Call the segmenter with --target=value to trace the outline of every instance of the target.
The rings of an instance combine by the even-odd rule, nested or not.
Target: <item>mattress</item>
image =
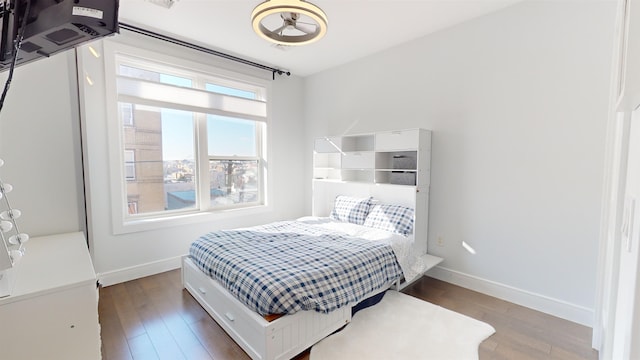
[[[394,249],[411,245],[405,237],[357,225],[332,221],[325,218],[304,218],[297,221],[284,221],[248,228],[211,232],[194,241],[190,248],[190,256],[197,267],[218,282],[243,303],[261,315],[274,314],[290,314],[303,310],[310,310],[327,313],[344,306],[355,304],[374,291],[388,287],[404,275]],[[394,242],[405,243],[398,246]]]

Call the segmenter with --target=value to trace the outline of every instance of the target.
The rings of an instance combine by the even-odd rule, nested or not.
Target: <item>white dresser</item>
[[[85,238],[82,232],[32,238],[26,245],[26,253],[14,269],[16,278],[14,290],[11,295],[0,299],[0,359],[22,360],[43,359],[86,360],[101,359],[100,329],[98,319],[98,291],[96,285],[96,276],[87,247]]]

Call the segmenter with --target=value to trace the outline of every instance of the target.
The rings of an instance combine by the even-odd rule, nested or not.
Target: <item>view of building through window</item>
[[[228,207],[261,202],[260,188],[261,180],[259,145],[260,137],[259,122],[226,116],[214,115],[120,101],[118,105],[122,123],[123,155],[126,186],[127,210],[129,215],[157,213],[167,211],[190,210],[199,208],[199,181],[209,182],[209,208]],[[182,87],[191,87],[194,81],[187,78],[169,75],[130,66],[120,65],[118,75]],[[256,93],[225,86],[207,83],[204,90],[255,100]],[[198,121],[206,124],[207,154],[199,155],[197,147]],[[198,160],[202,155],[208,158],[209,167],[205,173],[198,174]]]

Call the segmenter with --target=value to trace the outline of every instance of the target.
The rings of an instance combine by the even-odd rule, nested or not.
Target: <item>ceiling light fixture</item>
[[[254,8],[251,16],[253,28],[258,35],[267,40],[274,43],[284,45],[302,45],[311,43],[316,41],[323,37],[327,30],[328,21],[325,13],[317,6],[301,0],[267,0]]]

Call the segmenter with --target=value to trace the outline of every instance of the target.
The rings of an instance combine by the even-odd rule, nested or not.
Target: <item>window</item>
[[[263,85],[221,76],[166,63],[158,63],[121,54],[115,55],[117,101],[119,120],[119,144],[124,175],[122,202],[124,221],[153,217],[173,216],[178,214],[265,205],[265,155],[263,149],[266,130],[266,90]]]

